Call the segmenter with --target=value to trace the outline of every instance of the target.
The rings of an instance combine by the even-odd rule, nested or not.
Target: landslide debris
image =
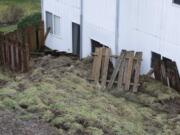
[[[0,106],[1,110],[13,112],[15,113],[15,121],[18,120],[25,122],[35,119],[42,121],[45,124],[56,129],[60,135],[180,135],[180,114],[179,110],[174,108],[179,107],[179,93],[171,89],[152,79],[142,77],[142,85],[139,93],[131,93],[120,91],[114,89],[111,93],[101,90],[101,87],[89,82],[88,78],[90,74],[92,60],[89,58],[81,61],[74,57],[60,56],[61,57],[45,56],[43,57],[33,58],[31,66],[31,70],[27,73],[21,74],[9,73],[1,68],[0,79],[4,83],[0,83]],[[4,117],[4,114],[0,112],[0,117]],[[11,127],[15,126],[17,124],[11,124]],[[30,129],[32,133],[36,132]],[[4,120],[3,123],[7,123]],[[167,111],[171,109],[172,111]]]

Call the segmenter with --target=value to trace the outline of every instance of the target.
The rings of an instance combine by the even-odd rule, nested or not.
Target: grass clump
[[[0,26],[0,32],[4,32],[5,34],[11,32],[15,31],[17,29],[17,25],[15,24],[13,25],[6,25]]]
[[[35,13],[24,18],[18,23],[18,28],[21,29],[25,28],[29,26],[34,26],[38,27],[41,20],[41,13],[37,12],[39,13]]]
[[[56,85],[45,82],[39,82],[35,84],[31,87],[22,92],[17,92],[14,98],[8,98],[3,101],[3,105],[7,106],[9,108],[16,108],[19,106],[24,109],[29,113],[38,115],[42,119],[48,122],[52,125],[60,130],[61,132],[71,134],[81,134],[99,135],[103,134],[128,135],[141,135],[145,134],[146,135],[151,134],[145,130],[146,128],[144,125],[146,116],[156,120],[152,121],[148,120],[147,124],[154,123],[161,124],[164,122],[160,119],[164,117],[154,117],[153,115],[155,112],[153,110],[142,107],[140,105],[130,102],[123,98],[117,98],[113,96],[103,92],[95,90],[88,82],[81,78],[77,76],[70,73],[70,74],[63,76],[62,75],[63,79],[59,81],[59,85]],[[155,132],[157,133],[161,133],[161,130]]]
[[[8,88],[1,88],[0,91],[0,98],[3,97],[13,96],[18,92],[16,90]]]
[[[36,116],[40,119],[47,122],[58,129],[60,134],[79,135],[83,134],[94,135],[164,135],[173,134],[175,135],[179,133],[179,127],[176,119],[170,119],[169,114],[155,109],[151,105],[164,98],[160,99],[161,97],[158,91],[164,91],[163,88],[156,88],[158,89],[155,93],[155,86],[150,87],[151,83],[152,82],[144,81],[143,87],[145,88],[138,93],[127,93],[123,95],[123,93],[116,97],[104,91],[97,89],[95,85],[91,84],[86,80],[79,76],[75,70],[67,71],[67,67],[63,68],[60,64],[68,61],[64,58],[66,60],[58,62],[58,69],[53,67],[57,67],[56,62],[52,64],[45,62],[44,66],[39,66],[35,63],[34,65],[38,66],[29,73],[24,74],[22,81],[18,79],[18,81],[14,80],[13,83],[17,83],[16,86],[25,85],[24,90],[20,91],[14,87],[15,91],[11,91],[12,87],[6,86],[7,91],[3,90],[0,99],[0,106],[7,107],[11,109],[19,107],[26,113],[21,116],[27,119],[32,117],[30,116]],[[174,97],[173,92],[166,92],[170,93],[170,97]],[[69,64],[66,63],[62,65],[67,65],[69,68]],[[74,62],[70,61],[70,65]],[[52,67],[52,71],[48,69]],[[46,69],[43,69],[45,65]]]
[[[18,108],[18,106],[17,102],[10,98],[6,98],[2,100],[2,104],[8,109],[13,109],[14,110]]]
[[[22,18],[38,12],[40,12],[40,0],[0,0],[0,32],[4,32],[7,33],[13,31],[17,29],[17,22],[21,20]]]

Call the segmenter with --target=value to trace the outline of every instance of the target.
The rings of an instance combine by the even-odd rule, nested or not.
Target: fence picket
[[[30,53],[31,51],[40,50],[44,47],[44,27],[43,22],[40,22],[39,27],[36,27],[30,26],[24,29],[19,29],[13,32],[9,33],[5,35],[0,33],[0,65],[5,66],[9,69],[13,71],[20,72],[24,72],[28,71],[29,67],[30,59]]]

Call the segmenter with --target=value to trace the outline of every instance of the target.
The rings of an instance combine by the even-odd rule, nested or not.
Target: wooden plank
[[[38,32],[38,43],[39,45],[38,50],[44,49],[43,48],[45,44],[44,37],[44,22],[40,22]]]
[[[25,71],[25,68],[27,72],[29,61],[29,50],[28,52],[29,46],[27,49],[26,47],[23,40],[22,35],[20,38],[20,31],[16,31],[12,32],[3,36],[3,39],[1,39],[0,44],[0,64],[4,65],[8,68],[13,71]]]
[[[11,48],[11,70],[14,71],[15,71],[15,64],[14,57],[15,59],[14,54],[14,45],[11,44],[10,48],[11,46],[10,50]]]
[[[125,69],[125,74],[124,78],[125,90],[127,90],[127,92],[130,88],[131,79],[133,64],[134,56],[134,52],[132,51],[128,51],[126,54],[126,61],[127,63]]]
[[[29,37],[29,42],[25,42],[24,44],[28,43],[29,46],[31,46],[30,50],[32,51],[37,50],[37,43],[36,30],[34,27],[30,27],[29,30],[30,30],[28,35]]]
[[[102,54],[101,67],[100,80],[102,80],[103,71],[105,59],[106,48],[104,47],[102,47]]]
[[[92,81],[93,79],[96,83],[99,82],[101,69],[102,54],[103,49],[101,48],[96,48],[95,53],[98,55],[94,57],[92,70],[91,79]]]
[[[2,51],[3,52],[2,55],[3,53],[2,58],[3,62],[2,60],[4,66],[5,64],[5,49],[4,40],[2,46]]]
[[[90,80],[93,80],[94,82],[95,78],[96,74],[95,75],[96,71],[96,68],[97,58],[99,54],[99,50],[98,47],[95,51],[96,54],[98,54],[94,56],[93,59],[92,69],[91,74]]]
[[[0,32],[0,65],[2,65],[2,34]]]
[[[111,49],[107,48],[105,48],[105,53],[103,66],[102,71],[102,80],[101,78],[102,82],[101,80],[102,89],[105,89],[106,87],[107,80],[108,70],[110,58],[111,53]]]
[[[174,84],[176,84],[172,87],[180,92],[180,78],[179,73],[176,62],[173,61],[172,64],[173,69],[174,73],[174,79],[173,77],[174,80]]]
[[[163,83],[163,84],[168,85],[167,78],[167,76],[165,64],[162,60],[161,63],[161,79]]]
[[[161,71],[160,73],[161,69],[161,55],[157,53],[153,52],[152,51],[151,65],[152,69],[153,67],[155,79],[161,81]]]
[[[11,44],[12,46],[13,42],[9,42],[8,46],[9,58],[9,64],[8,62],[9,66],[9,69],[13,70],[11,68],[12,61],[11,57],[12,58],[11,54],[12,56],[11,48]]]
[[[3,57],[2,54],[3,56],[2,50],[2,46],[0,42],[0,65],[3,65]]]
[[[44,40],[45,42],[51,30],[50,26],[47,30],[47,31],[44,37]]]
[[[24,72],[25,69],[24,66],[25,68],[24,63],[24,58],[25,60],[24,55],[24,51],[21,46],[20,50],[21,58],[21,72]]]
[[[9,41],[7,41],[6,44],[6,66],[10,67],[9,66]]]
[[[161,80],[164,84],[169,86],[173,88],[175,88],[176,83],[176,79],[175,75],[176,77],[175,73],[176,75],[174,68],[173,61],[172,60],[165,57],[163,57],[161,67],[162,67],[166,68],[164,69],[165,70],[161,69],[161,74],[163,74],[166,74],[163,76],[163,75],[162,76],[162,80]],[[166,78],[164,76],[165,76],[166,76],[167,80],[167,81],[163,78]]]
[[[30,61],[29,54],[29,48],[27,43],[25,46],[25,48],[23,48],[24,52],[24,72],[27,72],[29,67],[29,59]]]
[[[99,58],[98,56],[96,63],[97,61],[96,65],[96,69],[95,72],[96,70],[95,74],[96,74],[95,78],[95,82],[98,83],[100,79],[101,68],[102,54],[103,48],[98,48],[99,50]]]
[[[124,89],[124,85],[123,81],[125,69],[126,61],[127,60],[123,59],[122,64],[120,67],[119,71],[118,80],[118,85],[117,85],[119,90]]]
[[[110,81],[108,85],[108,89],[111,89],[113,85],[119,71],[119,69],[125,56],[126,52],[127,51],[123,50],[120,55],[118,59],[117,58],[117,62],[113,73],[111,77]]]
[[[16,71],[16,51],[17,41],[16,43],[13,47],[14,57],[14,71]]]
[[[18,42],[15,47],[15,52],[16,56],[15,54],[15,59],[16,71],[19,71],[19,51]]]
[[[134,80],[133,92],[137,92],[138,90],[140,76],[140,72],[142,59],[143,53],[141,52],[136,52],[135,57],[136,58],[138,59],[134,61],[136,61],[135,67],[135,71]]]

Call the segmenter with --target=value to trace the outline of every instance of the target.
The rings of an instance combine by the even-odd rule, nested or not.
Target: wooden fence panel
[[[22,72],[26,72],[27,71],[29,67],[30,57],[29,48],[27,44],[25,45],[21,45],[23,44],[17,41],[9,40],[9,39],[11,35],[7,35],[7,37],[1,40],[0,41],[0,64],[8,68],[12,71]],[[13,36],[12,39],[14,38]]]
[[[36,49],[40,50],[44,47],[45,43],[45,39],[44,32],[45,34],[44,29],[44,24],[45,23],[41,22],[38,29],[38,48]]]
[[[44,42],[45,38],[44,33],[44,27],[43,22],[40,22],[39,27],[36,27],[30,26],[24,29],[19,29],[13,32],[9,33],[5,35],[0,33],[0,65],[5,66],[11,70],[13,71],[20,72],[24,72],[28,71],[29,67],[30,59],[30,52],[35,51],[41,50],[44,46]]]

